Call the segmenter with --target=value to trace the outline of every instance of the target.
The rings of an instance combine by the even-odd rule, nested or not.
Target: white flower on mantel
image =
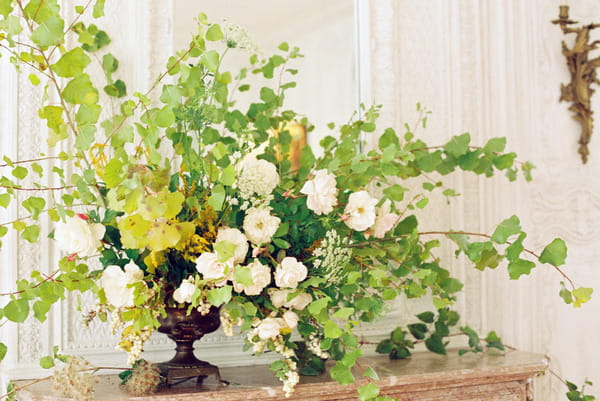
[[[233,273],[233,258],[230,259],[224,262],[219,261],[217,253],[211,252],[204,252],[196,259],[196,268],[198,272],[202,274],[204,280],[215,280],[215,286],[220,287],[225,285],[229,279],[231,280]]]
[[[331,213],[337,202],[337,197],[338,191],[336,187],[336,181],[335,176],[324,169],[315,171],[314,177],[306,182],[300,191],[303,194],[308,195],[307,200],[307,207],[318,215],[327,214]]]
[[[219,227],[215,243],[222,241],[227,241],[234,245],[235,249],[233,257],[233,262],[236,264],[242,263],[244,261],[249,249],[248,240],[246,236],[239,230],[235,228],[225,227]]]
[[[255,194],[260,197],[265,197],[272,194],[273,190],[279,183],[280,179],[275,165],[265,160],[258,159],[252,154],[243,158],[237,166],[237,177],[236,182],[239,189],[240,195],[244,199],[249,199]]]
[[[70,254],[76,254],[80,257],[87,257],[95,255],[102,244],[101,241],[105,233],[105,226],[98,223],[88,223],[85,215],[78,214],[74,216],[67,218],[65,222],[59,222],[56,226],[54,238],[58,243],[61,249]]]
[[[262,245],[270,242],[273,236],[279,227],[281,220],[276,216],[271,215],[269,208],[263,207],[258,208],[251,208],[247,210],[243,223],[243,228],[247,238],[255,245]]]
[[[125,272],[121,267],[114,265],[108,266],[103,272],[100,280],[100,284],[104,291],[108,303],[116,308],[127,307],[134,307],[134,289],[131,285],[143,279],[143,272],[135,263],[131,262],[125,266]]]
[[[265,340],[277,337],[280,333],[280,329],[284,326],[283,324],[283,319],[279,318],[268,317],[261,321],[257,327],[256,326],[256,331],[260,339]]]
[[[173,298],[176,302],[181,303],[191,303],[193,294],[196,290],[196,286],[193,281],[193,279],[186,279],[181,282],[179,287],[173,293]]]
[[[271,271],[270,267],[263,264],[257,259],[256,259],[247,266],[250,270],[253,284],[248,286],[234,281],[234,290],[240,293],[243,292],[249,296],[255,295],[259,295],[262,291],[271,281]]]
[[[362,190],[351,194],[349,197],[348,202],[344,211],[344,215],[343,219],[347,226],[356,231],[365,231],[375,223],[377,199],[371,197],[367,191]]]
[[[307,276],[308,271],[305,265],[293,257],[285,257],[277,267],[275,274],[275,283],[280,288],[290,288],[295,289],[299,282],[303,281]]]
[[[380,239],[384,237],[386,233],[394,227],[397,223],[400,217],[399,215],[391,212],[390,206],[391,202],[388,198],[382,205],[381,207],[377,209],[377,213],[374,225],[369,229],[369,233],[372,233],[374,237]]]

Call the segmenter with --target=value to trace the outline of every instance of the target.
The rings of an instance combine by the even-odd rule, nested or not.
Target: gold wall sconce
[[[581,124],[581,133],[578,150],[584,164],[587,162],[589,154],[588,146],[593,132],[593,111],[591,105],[591,98],[594,92],[591,84],[600,84],[595,68],[600,67],[600,57],[589,59],[590,52],[600,46],[600,40],[590,42],[590,33],[593,29],[600,28],[600,24],[590,24],[572,27],[579,22],[569,19],[569,6],[563,5],[559,7],[559,19],[552,21],[552,23],[559,25],[565,35],[570,34],[576,35],[574,44],[570,49],[563,40],[562,45],[562,52],[566,59],[572,81],[566,85],[561,83],[561,92],[560,101],[572,102],[569,110],[573,112],[573,118]]]

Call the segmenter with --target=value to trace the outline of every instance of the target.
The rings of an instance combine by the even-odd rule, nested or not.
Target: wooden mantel
[[[445,356],[424,352],[415,354],[411,359],[390,361],[387,357],[361,358],[360,366],[373,366],[382,378],[379,384],[383,394],[402,400],[421,401],[532,401],[531,379],[547,367],[547,360],[539,354],[511,351],[504,355],[472,354],[458,356],[455,350]],[[197,387],[192,384],[183,384],[147,397],[133,397],[123,392],[118,386],[119,380],[114,376],[102,376],[95,392],[96,400],[122,401],[127,400],[144,401],[239,401],[243,400],[278,401],[284,400],[281,384],[265,366],[222,368],[222,376],[233,384],[226,387],[219,386],[207,378],[205,385]],[[294,394],[289,400],[357,400],[356,387],[366,383],[362,378],[354,385],[342,386],[332,381],[327,374],[317,377],[303,377]],[[51,383],[43,382],[21,391],[17,397],[18,401],[66,401],[54,391]]]

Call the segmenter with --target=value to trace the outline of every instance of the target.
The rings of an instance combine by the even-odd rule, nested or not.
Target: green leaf
[[[380,388],[373,383],[371,382],[358,388],[359,398],[359,400],[364,401],[365,401],[369,400],[378,396],[380,391]]]
[[[577,308],[581,306],[584,303],[590,300],[593,292],[593,288],[590,288],[580,287],[572,291],[572,294],[574,299],[573,306]]]
[[[96,3],[94,4],[93,13],[93,18],[97,18],[101,17],[105,15],[104,9],[105,5],[105,0],[96,0]]]
[[[0,362],[5,358],[7,351],[7,347],[4,343],[0,342]]]
[[[28,170],[24,167],[20,166],[16,166],[12,171],[11,174],[15,177],[19,179],[21,179],[25,178],[28,174]]]
[[[339,328],[337,324],[332,321],[327,321],[324,326],[324,334],[326,338],[340,338],[343,333],[343,331]]]
[[[32,219],[37,219],[39,215],[45,206],[46,202],[44,198],[36,197],[32,196],[22,202],[22,206],[28,211],[32,214]]]
[[[79,108],[77,114],[76,112],[75,120],[79,126],[97,123],[102,109],[101,105],[94,104],[88,105],[90,104],[82,104]]]
[[[397,184],[388,187],[383,190],[384,195],[394,201],[402,201],[404,197],[404,193],[409,190],[408,189]]]
[[[201,58],[200,59],[200,64],[204,65],[209,71],[214,73],[217,72],[219,64],[219,54],[214,50],[209,50],[202,54]]]
[[[30,310],[29,306],[29,302],[25,299],[12,299],[4,308],[4,313],[6,318],[11,321],[18,323],[23,323],[28,316]]]
[[[1,195],[0,193],[0,207],[7,208],[10,203],[10,198],[11,200],[10,194],[6,193],[2,193]]]
[[[426,323],[432,323],[434,322],[434,318],[435,316],[433,312],[427,311],[416,315],[416,316],[418,319]]]
[[[250,268],[246,267],[239,266],[235,269],[234,274],[234,278],[235,282],[244,286],[252,286],[254,283],[252,277],[252,273]]]
[[[40,228],[38,225],[30,225],[25,228],[21,233],[21,237],[31,243],[33,243],[37,242],[39,236]]]
[[[536,265],[533,262],[522,259],[516,259],[518,260],[511,261],[508,266],[509,275],[510,279],[514,280],[518,279],[521,275],[528,275],[531,271]]]
[[[444,146],[444,150],[451,155],[455,157],[459,157],[467,153],[469,149],[470,138],[470,134],[466,133],[465,134],[457,136],[452,137],[450,141]]]
[[[509,218],[501,222],[496,229],[493,234],[491,238],[494,242],[501,244],[506,243],[509,237],[515,235],[519,234],[521,231],[520,222],[517,216],[515,214]]]
[[[57,0],[30,0],[24,9],[24,13],[26,17],[33,20],[39,24],[51,17],[55,17],[59,15],[60,9]]]
[[[542,263],[548,263],[554,266],[559,266],[564,264],[567,256],[567,248],[565,242],[559,238],[555,238],[550,244],[546,246],[539,257],[539,261]]]
[[[4,16],[4,17],[8,16],[13,9],[12,4],[12,0],[0,0],[0,15]],[[0,357],[1,361],[2,357]]]
[[[483,148],[483,151],[488,154],[491,153],[500,153],[504,151],[506,144],[506,138],[502,137],[497,137],[499,138],[491,138],[486,144]]]
[[[573,297],[571,291],[570,291],[565,287],[564,282],[561,282],[561,290],[559,291],[559,295],[563,300],[566,304],[571,304],[573,301]]]
[[[32,41],[42,48],[46,48],[50,46],[60,44],[63,40],[64,20],[57,16],[53,16],[46,19],[33,31],[31,37]]]
[[[333,314],[333,317],[339,319],[347,319],[355,312],[355,308],[346,307],[342,307]]]
[[[82,151],[88,151],[95,139],[96,127],[92,125],[86,125],[80,129],[75,141],[75,148]]]
[[[379,380],[379,377],[375,370],[372,367],[368,366],[363,374],[364,377],[366,377],[370,378],[374,380]]]
[[[39,300],[33,304],[33,308],[34,316],[38,321],[43,322],[45,321],[52,304],[50,302],[46,302]]]
[[[310,304],[308,305],[307,309],[310,314],[314,316],[318,315],[323,309],[327,306],[330,299],[329,297],[325,297],[314,301]]]
[[[172,125],[175,121],[175,114],[170,106],[166,105],[155,114],[154,121],[159,127],[166,128]]]
[[[425,344],[428,350],[435,353],[443,355],[446,355],[446,347],[442,340],[442,337],[437,334],[433,333],[430,337],[426,339]]]
[[[220,40],[224,38],[224,36],[219,25],[217,24],[212,24],[208,29],[206,33],[206,39],[210,41],[216,41]]]
[[[91,82],[90,77],[86,74],[82,74],[68,82],[62,93],[66,102],[73,104],[95,104],[98,100],[98,92]]]
[[[330,374],[331,378],[338,382],[340,384],[345,385],[350,384],[355,382],[355,379],[352,373],[350,368],[341,362],[337,362],[336,365],[331,368]]]
[[[42,357],[39,362],[40,366],[44,369],[48,369],[54,367],[54,365],[55,367],[54,358],[50,356],[44,356],[46,357]]]
[[[62,55],[62,57],[56,63],[52,65],[52,68],[59,76],[68,78],[80,75],[89,64],[91,60],[80,47],[77,47],[72,50]]]
[[[212,290],[207,291],[207,301],[211,304],[218,307],[219,306],[230,301],[232,296],[232,287],[228,285],[225,286],[211,289]]]
[[[407,326],[410,332],[413,336],[414,337],[419,340],[424,339],[428,329],[426,325],[422,323],[417,323],[415,324],[411,324]]]
[[[451,294],[454,293],[459,292],[463,287],[463,283],[458,280],[459,279],[451,278],[446,278],[440,283],[440,287],[447,292]]]

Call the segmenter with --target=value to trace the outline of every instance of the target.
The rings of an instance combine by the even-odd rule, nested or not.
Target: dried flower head
[[[123,380],[122,387],[128,392],[135,395],[141,395],[150,394],[156,392],[160,384],[161,379],[159,370],[156,366],[145,360],[138,360],[133,366],[131,371],[126,371],[130,373]]]
[[[93,376],[91,364],[86,360],[80,357],[70,356],[62,368],[55,369],[52,378],[55,390],[59,391],[62,396],[84,401],[91,400],[93,396],[93,385],[97,382],[97,378]]]

